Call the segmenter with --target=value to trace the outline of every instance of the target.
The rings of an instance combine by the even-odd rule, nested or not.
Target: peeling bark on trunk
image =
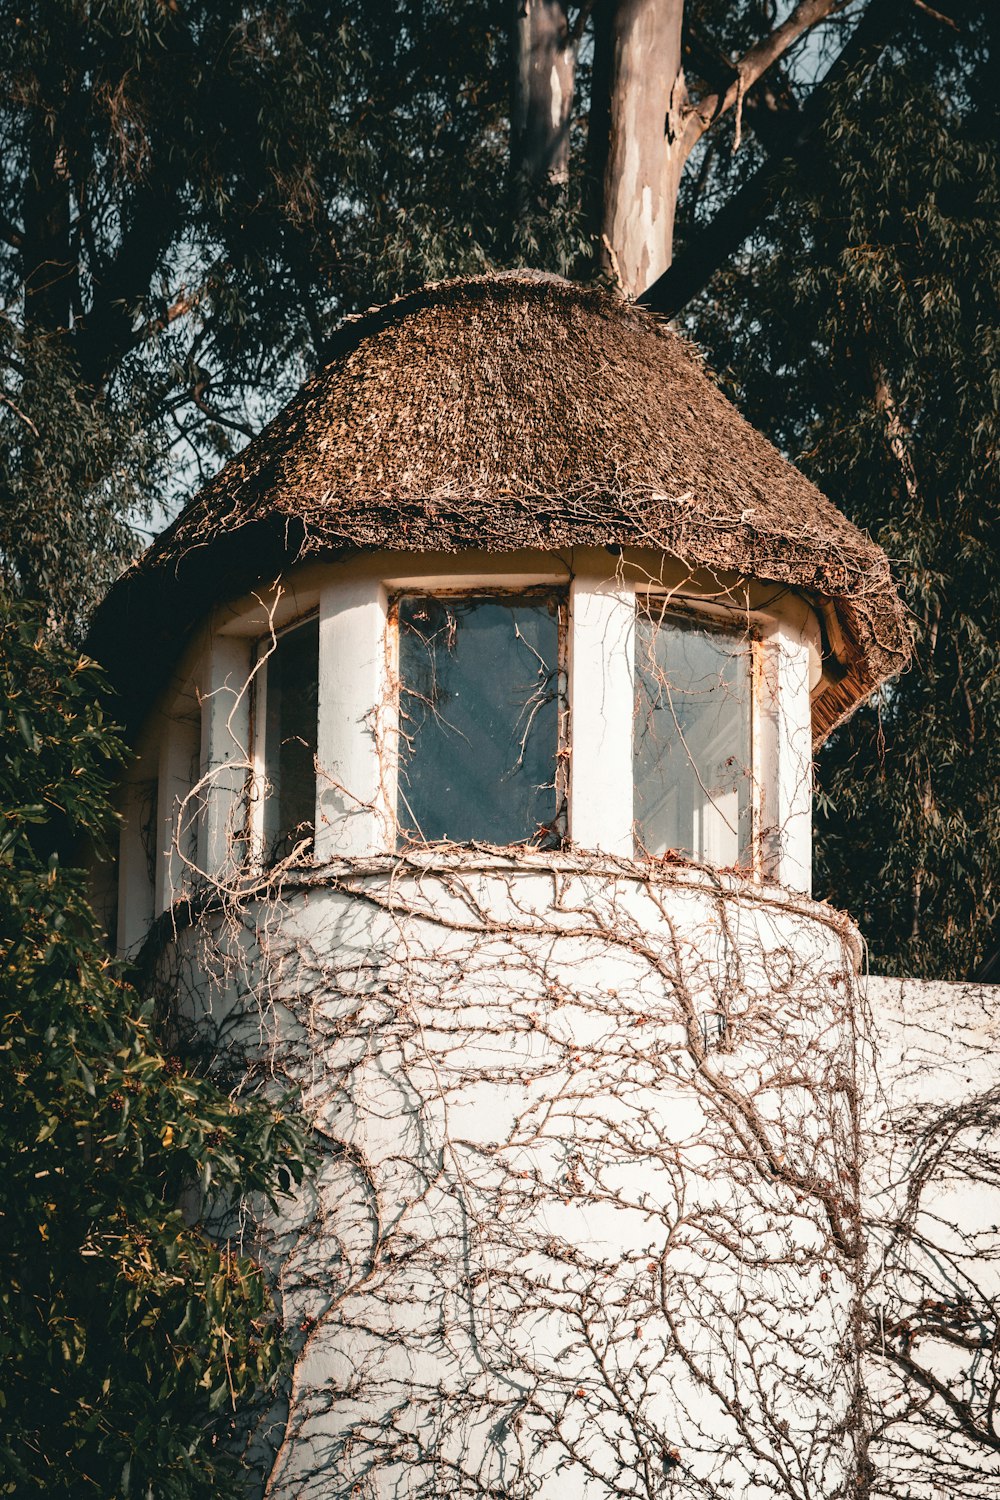
[[[627,295],[638,298],[653,289],[652,306],[663,298],[656,286],[671,264],[676,203],[682,172],[697,141],[727,112],[736,111],[735,145],[739,142],[744,98],[806,32],[844,8],[842,0],[798,0],[782,22],[752,45],[739,60],[726,60],[720,81],[691,100],[682,66],[685,0],[602,0],[594,10],[593,84],[588,153],[592,230],[602,265]],[[873,0],[843,52],[844,64],[877,41],[879,48],[898,22],[901,0]],[[767,198],[758,175],[756,191],[740,199],[737,220],[757,221]],[[792,112],[789,147],[793,146],[801,123]],[[717,238],[724,241],[733,230],[731,221]],[[837,62],[831,71],[837,75],[844,70]],[[779,149],[774,131],[771,148]]]
[[[621,0],[616,4],[604,4],[595,15],[595,86],[592,128],[591,172],[602,188],[598,231],[602,264],[629,296],[638,296],[665,271],[671,260],[675,208],[679,181],[690,146],[684,140],[682,119],[687,97],[681,61],[682,0]]]
[[[870,360],[875,405],[884,423],[884,439],[888,449],[899,468],[908,498],[915,508],[920,506],[920,491],[912,453],[910,430],[901,416],[886,369],[872,352]]]
[[[550,184],[566,182],[569,168],[569,126],[575,81],[575,45],[570,35],[566,4],[561,0],[515,0],[513,92],[511,120],[512,172],[518,211],[528,210]]]

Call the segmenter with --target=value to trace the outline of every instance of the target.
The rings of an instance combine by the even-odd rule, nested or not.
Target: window
[[[749,865],[752,855],[751,705],[752,699],[752,642],[747,632],[669,612],[654,600],[639,605],[636,630],[636,712],[633,741],[636,842],[641,852],[659,857],[669,851],[720,866]]]
[[[559,751],[563,689],[560,661],[565,622],[563,601],[551,591],[531,591],[519,594],[482,593],[459,596],[402,595],[397,601],[400,749],[396,820],[401,839],[479,841],[501,845],[532,843],[545,848],[559,843],[564,819],[564,799]]]
[[[314,617],[262,642],[261,653],[266,656],[262,688],[263,768],[267,789],[264,803],[263,826],[265,857],[270,860],[285,858],[300,841],[312,838],[315,818],[318,699],[318,619]]]

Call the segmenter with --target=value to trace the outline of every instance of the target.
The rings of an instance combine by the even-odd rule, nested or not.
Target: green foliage
[[[45,600],[49,625],[79,635],[88,611],[123,565],[134,555],[139,541],[130,521],[138,522],[149,513],[149,498],[155,491],[153,452],[143,430],[141,405],[128,412],[111,396],[97,402],[82,388],[71,352],[59,338],[37,332],[29,336],[0,314],[0,586],[11,597]]]
[[[0,1494],[186,1497],[239,1492],[218,1440],[221,1422],[236,1403],[274,1379],[282,1359],[281,1333],[262,1272],[252,1257],[206,1235],[195,1206],[251,1192],[272,1202],[303,1173],[304,1144],[294,1119],[263,1102],[235,1100],[162,1050],[150,1012],[107,956],[86,898],[84,873],[64,867],[53,846],[68,839],[101,839],[110,829],[108,786],[122,759],[121,746],[99,707],[102,683],[93,665],[40,633],[23,610],[7,608],[0,630],[0,1085],[4,1168],[0,1200]]]
[[[909,673],[834,735],[818,761],[817,890],[859,919],[875,970],[952,978],[970,977],[997,942],[1000,888],[1000,572],[997,567],[1000,263],[996,238],[1000,183],[991,90],[999,53],[995,10],[973,0],[959,7],[960,32],[927,18],[901,35],[899,45],[837,104],[815,171],[790,179],[780,204],[749,253],[713,286],[692,314],[692,326],[729,377],[748,416],[777,440],[837,503],[886,548],[912,615],[916,655]]]
[[[288,396],[343,314],[427,280],[521,261],[561,271],[587,264],[579,193],[589,55],[582,50],[570,185],[512,230],[508,194],[508,0],[306,0],[247,8],[230,0],[1,3],[0,146],[7,164],[0,200],[0,589],[45,600],[47,622],[73,634],[92,600],[137,544],[128,523],[209,471]],[[842,100],[815,173],[795,178],[755,245],[694,309],[691,323],[750,415],[889,550],[915,618],[917,662],[901,682],[837,733],[820,761],[818,890],[860,918],[878,969],[955,977],[975,970],[1000,914],[999,714],[1000,586],[996,561],[998,165],[991,101],[998,54],[995,7],[961,0],[961,35],[928,18],[907,28],[896,51]],[[250,1256],[208,1237],[197,1206],[249,1192],[272,1199],[303,1173],[304,1145],[293,1119],[264,1103],[232,1099],[163,1048],[151,1011],[108,959],[85,896],[85,877],[56,853],[109,831],[108,787],[122,760],[93,668],[7,606],[0,632],[0,1078],[5,1169],[0,1202],[0,1494],[188,1497],[239,1492],[219,1436],[234,1404],[276,1379],[281,1334],[261,1271]],[[691,0],[687,70],[713,67],[764,30],[769,6]],[[731,116],[693,165],[681,198],[688,220],[712,209],[763,153],[752,137],[730,158]],[[795,102],[783,76],[767,107]]]

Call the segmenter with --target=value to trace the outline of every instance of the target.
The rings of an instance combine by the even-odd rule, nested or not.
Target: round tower
[[[125,788],[118,905],[119,947],[145,953],[176,1008],[244,1087],[297,1088],[320,1155],[316,1178],[279,1220],[240,1220],[263,1246],[296,1359],[290,1386],[248,1424],[247,1461],[270,1497],[587,1497],[689,1495],[826,1499],[858,1493],[856,1052],[853,989],[859,950],[847,919],[809,898],[812,750],[907,657],[907,630],[884,555],[737,414],[675,332],[610,294],[524,273],[430,287],[343,325],[324,371],[202,491],[104,601],[91,642],[129,704],[138,756]]]

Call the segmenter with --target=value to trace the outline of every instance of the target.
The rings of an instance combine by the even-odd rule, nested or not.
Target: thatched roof
[[[186,633],[220,600],[245,592],[295,561],[359,549],[436,550],[643,546],[675,555],[686,563],[790,585],[833,602],[841,660],[840,679],[817,703],[819,738],[908,658],[908,635],[885,555],[739,415],[708,377],[695,351],[651,314],[607,292],[526,274],[459,281],[421,290],[343,325],[328,363],[260,435],[217,475],[111,590],[95,621],[91,644],[122,687],[150,679],[178,653]]]

